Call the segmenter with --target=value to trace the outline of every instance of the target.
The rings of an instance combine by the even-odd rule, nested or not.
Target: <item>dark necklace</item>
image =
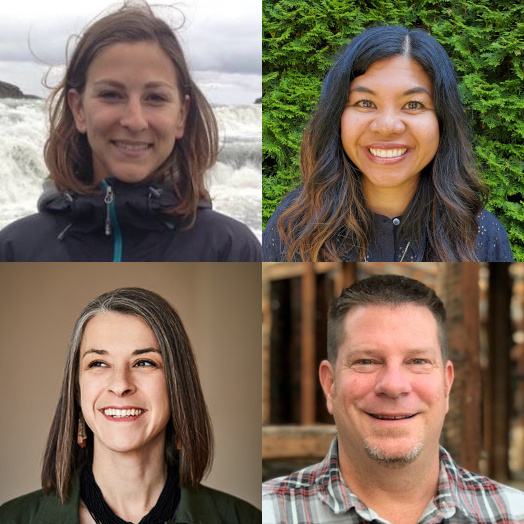
[[[115,515],[104,499],[101,491],[95,480],[92,470],[92,463],[88,462],[84,467],[81,474],[80,485],[80,495],[93,518],[97,524],[132,524]],[[142,518],[139,524],[162,524],[174,517],[180,498],[180,489],[178,484],[179,478],[177,465],[168,468],[166,483],[162,491],[156,504],[148,514]]]

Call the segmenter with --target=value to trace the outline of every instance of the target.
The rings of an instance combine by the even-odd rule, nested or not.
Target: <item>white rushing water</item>
[[[216,106],[214,110],[219,123],[220,135],[223,145],[218,162],[208,175],[208,187],[213,200],[213,209],[233,217],[248,225],[260,240],[262,235],[261,194],[261,129],[262,105],[248,105]],[[0,229],[14,220],[36,212],[36,204],[41,192],[42,183],[47,174],[43,158],[43,149],[46,138],[46,106],[42,100],[20,100],[2,99],[0,103]]]

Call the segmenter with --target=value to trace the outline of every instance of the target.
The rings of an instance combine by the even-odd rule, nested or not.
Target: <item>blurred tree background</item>
[[[505,225],[517,262],[524,260],[524,3],[505,0],[448,1],[402,0],[347,1],[341,0],[263,0],[263,215],[264,225],[284,195],[300,183],[298,156],[303,130],[319,98],[322,81],[341,48],[357,34],[372,25],[393,24],[425,29],[443,45],[456,67],[460,90],[473,131],[475,152],[489,189],[488,209]]]

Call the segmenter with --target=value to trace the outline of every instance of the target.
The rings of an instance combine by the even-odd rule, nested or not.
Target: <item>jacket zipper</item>
[[[104,180],[102,182],[102,186],[105,190],[104,202],[106,206],[105,233],[107,237],[113,234],[113,262],[122,262],[122,236],[120,227],[117,218],[115,204],[114,205],[115,196],[111,186]]]

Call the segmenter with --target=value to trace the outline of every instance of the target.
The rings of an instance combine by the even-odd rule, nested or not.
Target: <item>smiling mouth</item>
[[[367,414],[376,419],[381,420],[403,420],[412,418],[417,415],[416,414],[410,415],[392,416],[388,415],[377,415],[369,413],[367,413]]]
[[[136,417],[142,415],[146,410],[131,408],[133,409],[122,409],[109,408],[101,410],[104,415],[111,418],[121,418]]]
[[[129,151],[143,151],[148,149],[152,147],[152,144],[144,143],[132,143],[117,141],[112,141],[112,142],[116,147]]]
[[[407,148],[401,149],[385,149],[369,148],[369,152],[375,157],[382,158],[393,158],[400,157],[407,152]]]

